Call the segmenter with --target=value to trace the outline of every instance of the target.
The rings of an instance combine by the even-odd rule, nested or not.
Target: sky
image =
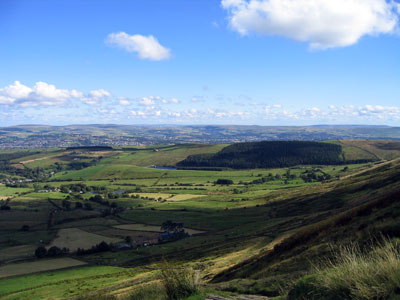
[[[70,124],[198,124],[298,125],[331,124],[368,124],[400,126],[400,1],[394,0],[147,0],[0,0],[0,126],[27,124],[65,125]]]

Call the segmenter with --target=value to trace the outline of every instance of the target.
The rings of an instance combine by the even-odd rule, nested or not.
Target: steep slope
[[[284,238],[280,239],[275,245],[232,267],[219,273],[211,281],[221,286],[241,286],[245,291],[250,279],[253,285],[257,282],[262,282],[263,286],[274,285],[277,281],[289,283],[288,279],[295,279],[307,273],[311,265],[331,256],[331,249],[343,244],[357,242],[363,245],[370,243],[372,238],[379,238],[381,234],[391,237],[400,237],[400,162],[399,159],[380,165],[340,181],[321,185],[315,192],[302,196],[294,196],[293,198],[276,202],[271,217],[278,218],[293,216],[293,221],[300,216],[304,218],[306,226],[296,228]],[[314,222],[310,221],[314,215]],[[327,192],[322,192],[324,188]]]

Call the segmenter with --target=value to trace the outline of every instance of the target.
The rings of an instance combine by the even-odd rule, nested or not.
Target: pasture
[[[9,300],[24,299],[40,300],[43,299],[67,298],[95,290],[108,287],[119,283],[123,283],[135,276],[138,272],[132,271],[128,269],[108,266],[83,266],[75,267],[63,270],[52,271],[29,275],[25,275],[18,277],[2,279],[0,287],[0,298]]]
[[[25,258],[33,258],[36,247],[35,245],[22,245],[20,246],[15,246],[2,249],[0,249],[0,262],[4,262],[11,261],[16,259]]]
[[[101,243],[103,241],[107,243],[116,243],[122,240],[117,238],[112,238],[100,235],[87,232],[78,228],[65,228],[59,230],[55,239],[51,243],[48,247],[56,246],[60,248],[68,248],[72,252],[76,251],[78,248],[85,249],[89,249],[97,244]]]
[[[9,264],[0,267],[0,278],[9,277],[28,274],[60,269],[67,268],[75,267],[84,265],[87,263],[71,258],[66,257],[64,258],[47,259],[38,261]]]

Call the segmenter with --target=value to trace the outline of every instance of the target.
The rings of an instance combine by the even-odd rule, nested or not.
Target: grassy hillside
[[[291,278],[297,278],[307,273],[312,265],[330,257],[332,253],[331,248],[356,242],[362,246],[370,243],[372,237],[379,238],[381,234],[393,238],[400,237],[399,225],[400,207],[398,200],[400,196],[400,187],[398,183],[400,179],[400,161],[396,160],[376,167],[335,183],[328,183],[318,187],[320,192],[313,195],[297,197],[292,199],[276,203],[275,210],[278,214],[284,215],[303,216],[313,214],[321,214],[321,220],[300,228],[280,241],[271,249],[261,252],[255,256],[221,273],[214,277],[213,282],[224,282],[232,280],[231,285],[244,289],[249,277],[266,285],[272,284],[276,281],[286,281]]]

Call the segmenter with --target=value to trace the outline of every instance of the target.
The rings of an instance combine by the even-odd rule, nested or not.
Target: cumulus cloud
[[[148,106],[154,105],[155,103],[154,97],[150,96],[151,97],[144,97],[140,99],[139,98],[139,102],[141,105]]]
[[[133,52],[137,53],[140,59],[145,59],[158,61],[163,60],[170,58],[171,54],[169,49],[162,46],[155,37],[151,35],[147,36],[140,35],[138,34],[134,35],[130,35],[124,32],[120,32],[116,33],[112,33],[108,35],[105,41],[107,45],[114,46],[125,50],[129,52]]]
[[[18,81],[15,81],[14,83],[1,89],[0,90],[0,104],[11,105],[16,105],[24,107],[33,106],[52,106],[63,105],[67,100],[75,98],[80,98],[84,95],[82,93],[76,90],[57,89],[54,85],[48,84],[44,82],[38,82],[31,88],[22,84]]]
[[[349,105],[339,106],[331,105],[326,109],[315,107],[304,108],[297,111],[288,111],[282,107],[266,106],[263,112],[265,119],[272,120],[286,120],[309,121],[328,122],[335,123],[339,122],[360,123],[374,123],[378,120],[391,121],[396,121],[400,120],[400,107],[376,105],[369,105],[361,106]]]
[[[198,102],[204,102],[206,101],[204,96],[194,96],[196,97],[192,97],[191,101],[195,103]]]
[[[312,48],[323,49],[353,45],[364,35],[375,35],[393,33],[399,21],[399,5],[392,0],[274,0],[221,0],[222,7],[228,11],[230,26],[241,34],[246,35],[252,32],[263,35],[277,35],[303,42],[308,42]]]
[[[129,101],[125,99],[120,99],[119,102],[120,105],[125,106],[126,106],[130,105],[130,101]]]
[[[101,89],[97,90],[94,90],[90,91],[88,95],[84,97],[81,97],[81,100],[87,104],[92,105],[97,105],[99,104],[101,100],[111,97],[111,95],[108,91]]]
[[[102,89],[90,91],[86,96],[81,92],[74,89],[70,90],[66,89],[59,89],[54,85],[43,82],[37,82],[33,87],[29,87],[20,83],[19,81],[15,81],[14,83],[5,87],[0,89],[0,105],[4,105],[24,107],[53,106],[63,106],[69,101],[75,99],[79,100],[87,104],[97,104],[100,100],[112,96],[108,91]]]
[[[180,103],[180,100],[174,97],[168,100],[160,96],[146,96],[148,97],[144,97],[133,100],[135,101],[140,105],[154,108],[162,104],[176,104]]]
[[[32,89],[22,84],[18,81],[16,81],[12,84],[1,89],[0,90],[0,104],[12,104],[18,99],[26,99],[32,91]]]
[[[400,120],[400,107],[390,106],[375,105],[371,105],[359,106],[357,107],[353,105],[349,105],[338,107],[332,105],[329,108],[328,116],[345,117],[360,119],[367,119],[372,120],[376,119],[395,120]]]

